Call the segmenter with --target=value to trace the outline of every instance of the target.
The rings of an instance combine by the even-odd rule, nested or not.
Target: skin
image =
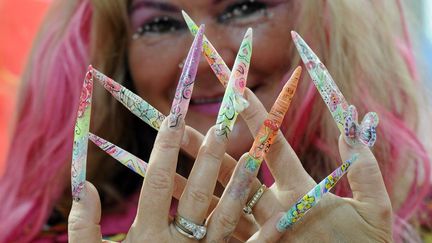
[[[300,197],[313,187],[315,183],[303,168],[300,161],[280,132],[266,157],[276,183],[266,191],[253,209],[253,216],[260,227],[242,218],[242,208],[247,201],[252,184],[245,183],[251,174],[244,166],[247,158],[246,154],[241,157],[234,170],[223,168],[230,163],[223,162],[226,141],[214,136],[214,128],[210,129],[199,150],[196,161],[186,185],[175,182],[175,171],[178,153],[181,145],[193,150],[203,139],[195,133],[189,133],[191,143],[182,144],[183,122],[179,128],[167,129],[165,120],[155,143],[145,180],[141,192],[136,219],[128,233],[126,242],[140,242],[144,239],[153,242],[187,242],[191,241],[172,228],[168,214],[172,194],[177,198],[180,193],[179,214],[183,216],[200,222],[207,217],[207,235],[202,242],[224,242],[229,240],[233,234],[242,241],[255,242],[276,242],[282,237],[281,242],[315,242],[319,240],[325,242],[392,242],[392,210],[390,200],[386,191],[378,163],[368,147],[363,146],[352,148],[341,137],[338,141],[342,160],[348,159],[354,152],[360,154],[357,162],[352,166],[347,175],[353,194],[353,198],[343,198],[329,194],[293,227],[284,232],[280,232],[275,228],[282,211],[285,211]],[[100,242],[101,237],[100,226],[101,208],[99,196],[95,188],[88,181],[84,188],[84,193],[80,201],[74,201],[69,217],[69,242]],[[246,90],[245,95],[251,106],[242,113],[250,130],[255,131],[267,115],[263,106],[250,90]],[[218,173],[217,169],[207,169],[214,166],[222,166],[222,171],[232,175],[225,191],[219,200],[211,197]],[[207,209],[212,209],[211,216],[206,216]]]
[[[243,36],[248,26],[254,28],[253,53],[248,78],[248,87],[253,89],[266,108],[270,108],[272,104],[283,77],[287,72],[290,65],[290,59],[287,52],[289,45],[290,34],[278,31],[278,29],[290,29],[289,25],[292,21],[289,12],[289,4],[284,1],[262,1],[269,6],[267,16],[257,12],[252,13],[242,18],[233,18],[230,22],[221,23],[216,19],[226,12],[226,8],[233,5],[236,1],[221,1],[216,4],[212,1],[207,0],[198,2],[194,1],[180,0],[161,1],[156,0],[155,3],[165,3],[169,6],[178,10],[184,9],[197,23],[206,25],[205,34],[213,44],[227,64],[231,69]],[[178,66],[186,55],[192,39],[188,29],[184,26],[177,31],[173,32],[152,32],[146,33],[139,38],[130,42],[128,56],[131,74],[138,93],[166,115],[169,110],[176,85],[181,70]],[[203,57],[198,71],[189,112],[185,122],[204,134],[214,123],[217,114],[202,111],[202,107],[193,104],[196,98],[206,98],[219,97],[223,95],[224,89],[217,79]],[[132,11],[130,19],[133,33],[140,27],[154,20],[154,18],[167,16],[184,25],[180,11],[174,12],[164,11],[142,5],[140,0],[135,0],[131,6],[141,6]],[[239,158],[243,152],[248,150],[253,141],[243,121],[238,121],[230,138],[230,143],[236,146],[228,146],[227,152],[235,158]],[[160,73],[160,67],[164,67],[164,71]]]
[[[253,215],[258,225],[252,223],[243,217],[242,208],[258,187],[255,177],[243,168],[247,157],[242,154],[250,149],[252,138],[248,130],[254,135],[267,115],[266,109],[272,105],[281,80],[290,65],[288,53],[290,31],[281,32],[280,29],[291,29],[292,17],[289,11],[289,1],[268,0],[268,15],[255,14],[248,17],[221,24],[216,20],[233,1],[204,1],[170,0],[164,1],[154,0],[155,3],[167,3],[176,10],[172,12],[149,7],[133,10],[131,16],[132,33],[144,23],[167,15],[182,22],[180,9],[184,9],[198,23],[206,24],[206,35],[231,68],[242,37],[247,27],[254,28],[254,46],[247,87],[254,88],[254,93],[247,89],[245,95],[251,106],[241,114],[245,122],[238,122],[228,142],[215,138],[212,127],[216,120],[216,114],[209,114],[200,110],[192,100],[202,97],[222,96],[224,90],[203,58],[199,67],[191,104],[186,120],[187,124],[203,133],[209,132],[204,140],[200,134],[184,131],[184,124],[174,130],[161,127],[150,160],[150,165],[141,192],[136,219],[127,236],[126,242],[168,242],[172,241],[191,242],[172,227],[168,213],[171,196],[180,197],[179,214],[200,223],[207,217],[208,232],[204,242],[227,242],[233,234],[242,241],[259,242],[277,242],[282,235],[282,242],[314,242],[318,240],[326,242],[391,242],[391,204],[376,159],[367,147],[351,148],[340,139],[339,149],[343,160],[348,159],[352,153],[359,153],[359,159],[347,174],[354,198],[342,198],[330,194],[298,223],[283,234],[276,230],[277,221],[290,206],[316,184],[303,168],[301,162],[280,132],[266,157],[270,169],[276,181],[263,195],[253,209]],[[192,39],[186,27],[177,31],[163,34],[150,33],[130,41],[128,59],[130,71],[139,95],[168,115],[181,69],[177,68],[185,56]],[[100,203],[96,189],[88,182],[85,187],[85,195],[80,202],[74,202],[69,219],[69,242],[100,242]],[[174,186],[175,170],[180,146],[187,151],[193,151],[197,158],[187,183]],[[217,178],[227,187],[220,199],[212,197]],[[235,158],[239,158],[237,165],[224,155],[225,150]],[[186,142],[181,139],[183,133],[187,134]],[[212,146],[216,142],[221,146]],[[222,168],[218,175],[218,167]]]
[[[162,124],[149,160],[149,164],[142,188],[136,218],[123,242],[196,242],[179,233],[172,224],[169,214],[172,196],[178,190],[175,185],[176,168],[178,155],[185,128],[183,119],[174,128],[168,125],[169,117],[167,117]],[[212,199],[212,194],[216,181],[221,160],[225,153],[226,140],[215,135],[215,129],[211,128],[199,151],[192,173],[187,183],[179,202],[178,213],[185,216],[193,222],[202,222],[205,218]],[[79,202],[74,200],[68,221],[68,232],[69,242],[101,242],[100,222],[101,212],[100,199],[96,189],[90,182],[85,183]],[[223,209],[222,213],[215,211],[212,215],[212,219],[207,225],[208,235],[201,241],[206,242],[220,242],[229,239],[237,224],[227,224],[228,217],[239,218],[241,211],[236,208],[224,206],[217,207]],[[259,230],[250,238],[247,242],[274,242],[280,238],[282,234],[278,232],[274,226],[281,214],[276,214]],[[207,170],[209,162],[216,167],[212,170]]]

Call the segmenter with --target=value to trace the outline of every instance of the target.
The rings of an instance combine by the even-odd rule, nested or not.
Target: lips
[[[197,112],[202,113],[209,115],[217,115],[222,101],[223,99],[224,93],[217,93],[219,94],[215,94],[206,96],[201,96],[197,95],[196,97],[192,97],[191,101],[190,102],[190,109],[191,109]],[[262,86],[262,84],[257,84],[249,88],[252,90],[250,91],[254,92]]]
[[[214,103],[221,103],[221,102],[223,98],[223,94],[212,98],[208,97],[196,98],[192,98],[190,102],[191,105],[202,105]]]

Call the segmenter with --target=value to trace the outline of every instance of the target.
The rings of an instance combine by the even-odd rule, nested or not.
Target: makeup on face
[[[185,30],[186,26],[181,17],[181,9],[186,8],[191,4],[184,4],[181,0],[168,1],[146,0],[135,0],[130,7],[130,20],[133,33],[133,39],[137,39],[142,36],[149,35],[161,35],[175,32]],[[270,15],[269,10],[274,7],[286,2],[286,0],[243,0],[237,1],[218,0],[214,1],[207,1],[207,6],[211,9],[217,9],[217,12],[213,13],[213,18],[215,22],[221,25],[232,25],[245,26],[254,24],[254,22],[259,21]]]
[[[290,61],[288,54],[292,17],[289,12],[288,0],[202,0],[198,1],[182,0],[133,0],[129,9],[130,32],[133,33],[130,38],[128,49],[128,61],[130,73],[136,90],[139,95],[153,104],[160,112],[168,113],[176,88],[176,84],[181,72],[180,66],[187,54],[187,50],[193,39],[181,14],[181,10],[185,10],[198,25],[206,24],[206,34],[226,63],[228,67],[232,69],[235,57],[241,42],[241,37],[249,26],[258,34],[254,36],[254,55],[248,77],[247,85],[259,98],[267,108],[271,107],[277,93],[281,88],[282,77],[289,71]],[[219,110],[224,93],[224,88],[217,79],[210,67],[203,58],[199,66],[193,94],[191,99],[186,123],[204,133],[212,126]],[[252,142],[247,127],[242,121],[238,121],[232,134],[233,140],[248,141]],[[246,142],[242,152],[248,150],[251,145]],[[236,156],[241,153],[229,151]],[[284,27],[288,31],[281,31]]]

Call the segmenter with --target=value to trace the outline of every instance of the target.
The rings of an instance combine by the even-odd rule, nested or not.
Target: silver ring
[[[192,222],[177,214],[174,221],[174,225],[177,231],[183,235],[191,239],[193,239],[200,240],[204,238],[206,234],[206,227],[203,225],[199,225]]]
[[[267,188],[266,185],[262,184],[252,197],[250,200],[243,209],[243,212],[247,214],[252,214],[252,209],[258,201],[260,199]]]

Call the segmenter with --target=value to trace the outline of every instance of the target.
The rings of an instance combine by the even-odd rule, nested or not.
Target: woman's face
[[[288,72],[291,65],[288,50],[291,43],[290,31],[292,27],[293,20],[290,9],[290,0],[202,0],[197,1],[183,0],[134,0],[131,7],[130,20],[134,38],[131,37],[128,54],[129,67],[137,91],[140,95],[163,113],[168,114],[180,75],[183,60],[185,59],[193,39],[182,18],[181,10],[185,10],[198,25],[205,24],[205,35],[214,46],[225,61],[229,68],[232,68],[236,55],[243,37],[248,27],[253,27],[253,48],[251,64],[246,85],[255,93],[268,110],[273,103],[281,86],[283,76]],[[189,110],[186,119],[186,123],[204,134],[214,125],[224,91],[224,89],[203,57],[199,66]],[[249,150],[253,138],[240,116],[229,139],[232,146],[228,146],[228,153],[237,158]]]

